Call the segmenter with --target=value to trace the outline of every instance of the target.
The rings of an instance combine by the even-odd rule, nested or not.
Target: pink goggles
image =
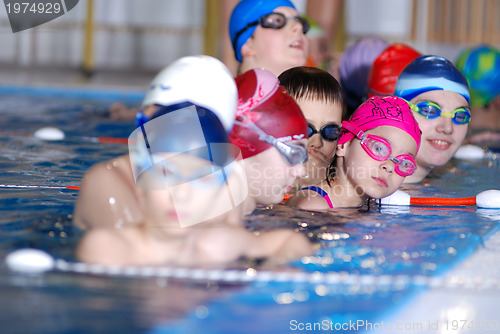
[[[417,168],[416,162],[414,158],[407,154],[399,155],[395,157],[391,157],[392,149],[388,141],[381,137],[364,133],[364,132],[352,123],[344,121],[342,124],[344,129],[351,132],[356,135],[357,138],[361,140],[360,144],[368,155],[375,160],[380,161],[390,160],[395,163],[395,172],[402,177],[412,176]]]

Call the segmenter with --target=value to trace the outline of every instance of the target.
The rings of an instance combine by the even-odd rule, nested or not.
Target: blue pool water
[[[450,288],[444,276],[481,248],[498,229],[500,212],[479,210],[474,207],[455,208],[447,207],[379,207],[374,203],[359,210],[340,210],[327,214],[299,211],[280,206],[260,208],[245,221],[249,229],[264,229],[282,226],[299,228],[322,247],[313,255],[285,266],[265,268],[273,273],[282,273],[281,279],[224,280],[159,277],[134,277],[55,271],[30,275],[10,271],[0,261],[0,322],[3,333],[94,333],[98,332],[151,333],[230,333],[363,332],[367,327],[345,326],[360,321],[380,323],[430,289],[446,289],[457,295],[463,292],[463,287]],[[0,96],[0,148],[1,184],[60,186],[77,186],[86,169],[96,162],[126,153],[127,147],[119,144],[94,143],[83,140],[84,136],[127,137],[134,127],[130,122],[113,122],[105,118],[108,106],[119,97],[127,100],[126,96],[98,94],[68,94],[37,92],[23,95],[10,91]],[[71,214],[78,191],[70,190],[1,188],[0,193],[0,259],[13,250],[28,247],[42,249],[61,259],[74,262],[74,248],[82,233],[71,225]],[[497,159],[476,161],[452,161],[423,185],[407,187],[407,191],[417,196],[469,197],[488,189],[500,189],[500,165]],[[66,133],[67,139],[55,142],[44,142],[26,135],[44,126],[56,126]],[[254,263],[257,270],[246,271],[260,279],[263,271]],[[139,104],[140,97],[128,96],[128,104]],[[308,325],[321,324],[315,330],[306,331]],[[291,278],[298,273],[306,274],[301,280]],[[500,302],[494,301],[491,307],[500,306]]]

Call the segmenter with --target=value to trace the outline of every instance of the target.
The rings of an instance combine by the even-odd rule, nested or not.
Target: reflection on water
[[[360,284],[356,280],[351,284],[316,284],[311,280],[303,282],[226,282],[157,278],[130,278],[56,272],[30,276],[9,272],[2,262],[0,266],[0,321],[7,332],[65,333],[70,332],[227,333],[288,332],[298,323],[323,322],[330,325],[365,319],[375,319],[389,310],[404,304],[419,289],[411,284]],[[318,213],[296,210],[280,205],[258,208],[245,222],[249,229],[258,230],[285,227],[300,230],[321,246],[315,254],[290,264],[287,271],[372,275],[410,275],[439,276],[480,247],[483,239],[497,229],[500,214],[494,210],[444,207],[379,207],[373,202],[370,206],[357,209],[337,209],[327,213]],[[125,153],[126,147],[116,144],[98,144],[77,140],[78,136],[105,136],[126,137],[133,128],[129,123],[113,123],[100,118],[106,109],[106,102],[43,99],[39,100],[4,97],[2,129],[31,133],[42,126],[57,126],[72,138],[57,142],[43,142],[24,135],[0,135],[0,164],[3,168],[0,184],[37,185],[78,185],[85,170],[95,163]],[[25,189],[3,189],[0,193],[0,257],[17,248],[30,247],[43,249],[60,258],[74,261],[74,248],[82,233],[71,225],[71,215],[77,192],[69,190]],[[498,160],[484,161],[454,161],[436,171],[421,185],[405,185],[405,190],[414,196],[429,197],[471,197],[482,191],[500,186]],[[251,266],[258,270],[285,270],[283,266],[255,261],[235,263],[232,268]]]

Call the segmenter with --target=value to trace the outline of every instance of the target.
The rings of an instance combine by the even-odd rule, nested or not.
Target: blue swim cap
[[[470,103],[469,86],[467,80],[459,70],[448,60],[442,57],[429,55],[425,55],[415,58],[402,72],[397,81],[395,91],[395,96],[401,97],[408,101],[421,94],[429,91],[438,90],[442,90],[455,92],[461,95]]]
[[[462,51],[459,56],[456,63],[457,68],[461,71],[467,79],[470,86],[471,106],[485,106],[496,97],[500,95],[500,51],[492,47],[485,45],[481,45],[473,48],[468,48]]]
[[[236,42],[234,40],[238,32],[244,29],[248,24],[259,20],[263,16],[272,13],[277,7],[290,7],[294,9],[296,8],[290,0],[241,0],[234,9],[230,17],[229,28],[230,39],[234,49],[236,59],[240,62],[242,61],[241,50],[242,47],[253,34],[257,26],[250,27],[239,36]]]
[[[181,153],[195,156],[211,162],[214,167],[223,167],[234,160],[235,154],[234,145],[230,144],[224,127],[217,116],[211,111],[189,103],[182,103],[177,105],[164,107],[158,110],[150,121],[144,123],[129,135],[129,153],[134,175],[136,181],[142,173],[154,166],[157,162],[165,160],[161,153]]]

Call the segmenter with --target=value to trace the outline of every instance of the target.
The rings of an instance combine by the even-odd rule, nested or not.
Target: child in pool
[[[362,205],[370,198],[380,198],[388,196],[397,190],[407,176],[411,175],[415,172],[416,166],[415,157],[419,149],[421,132],[410,108],[408,103],[402,99],[395,97],[381,97],[375,96],[362,103],[356,110],[348,121],[342,122],[343,128],[338,142],[336,155],[330,163],[331,171],[328,179],[315,186],[304,188],[287,201],[287,205],[309,210],[325,210],[336,207],[358,207]]]
[[[469,131],[471,135],[467,139],[468,142],[477,143],[492,141],[500,141],[500,50],[485,44],[465,49],[460,54],[456,62],[456,66],[464,75],[467,79],[470,87],[470,106],[474,115],[469,124]]]
[[[441,166],[450,160],[461,145],[465,138],[471,116],[469,104],[470,100],[468,83],[466,79],[458,69],[448,60],[442,57],[427,55],[416,57],[402,72],[396,82],[395,95],[409,101],[419,126],[422,130],[422,140],[421,147],[416,158],[418,169],[414,174],[406,178],[405,183],[413,183],[420,182],[431,172],[434,167]]]
[[[140,125],[129,138],[130,160],[135,181],[138,204],[144,215],[141,223],[116,229],[104,227],[91,229],[85,234],[77,248],[77,255],[82,261],[112,265],[157,265],[164,264],[182,266],[219,266],[242,258],[256,258],[271,257],[275,260],[286,261],[312,253],[312,246],[305,236],[291,230],[282,229],[256,234],[246,229],[242,223],[243,214],[241,205],[247,185],[243,168],[234,158],[234,146],[229,143],[225,129],[214,112],[190,103],[183,103],[160,108],[152,119]]]
[[[142,110],[137,113],[137,121],[143,123],[148,120],[163,106],[189,102],[212,111],[217,114],[228,133],[234,124],[234,115],[237,103],[237,88],[233,77],[222,62],[212,57],[206,56],[190,56],[179,59],[164,69],[153,79],[145,97]],[[94,165],[85,173],[75,206],[73,220],[76,225],[81,228],[108,226],[118,228],[128,224],[136,224],[143,220],[143,212],[138,204],[138,196],[129,155],[125,155]]]
[[[297,179],[295,190],[308,186],[317,184],[326,179],[326,172],[331,158],[335,153],[340,132],[344,104],[341,86],[331,74],[321,69],[310,67],[296,67],[284,71],[278,78],[287,91],[296,101],[300,107],[308,123],[308,159],[305,164],[306,170],[305,177]]]
[[[230,39],[235,53],[235,57],[240,64],[238,74],[244,73],[253,68],[263,68],[271,72],[276,76],[288,68],[305,65],[308,57],[308,40],[306,34],[309,28],[309,22],[298,14],[292,2],[288,0],[241,0],[234,9],[230,17],[229,28]]]
[[[269,71],[262,69],[252,69],[236,78],[239,97],[235,124],[229,136],[231,142],[240,148],[248,182],[249,195],[245,205],[245,213],[251,213],[258,204],[266,205],[279,203],[284,199],[284,194],[290,191],[296,179],[305,175],[305,168],[303,163],[307,160],[307,140],[308,126],[300,108],[292,97],[286,93],[284,87],[280,86],[278,78]]]

